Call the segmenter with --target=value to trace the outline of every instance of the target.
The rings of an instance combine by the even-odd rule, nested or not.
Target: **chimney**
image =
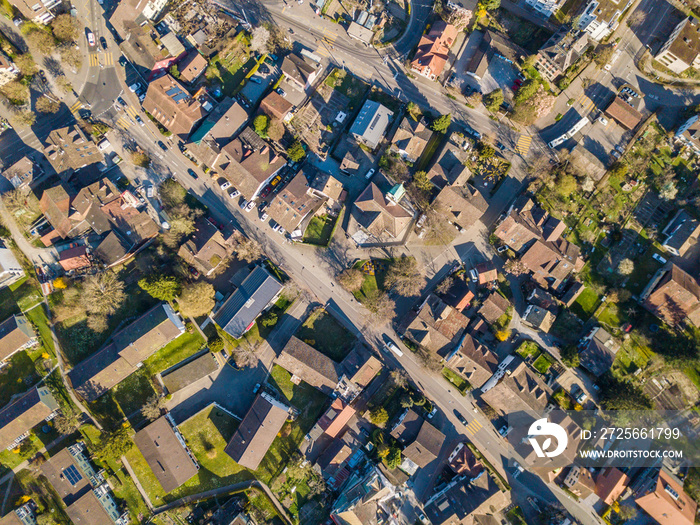
[[[263,154],[267,153],[268,147],[266,144],[262,149],[260,153]]]

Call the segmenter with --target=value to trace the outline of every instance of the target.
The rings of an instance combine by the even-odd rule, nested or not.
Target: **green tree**
[[[213,308],[215,304],[214,298],[215,294],[214,288],[211,284],[204,281],[199,281],[184,287],[178,301],[180,311],[184,316],[191,317],[198,317],[207,315]]]
[[[211,351],[215,353],[219,352],[224,349],[224,342],[222,338],[218,336],[209,339],[208,342],[208,346]]]
[[[109,459],[118,459],[132,448],[133,444],[128,431],[126,427],[121,426],[110,432],[102,432],[95,455],[102,461],[105,462]]]
[[[297,140],[289,146],[290,147],[286,150],[287,154],[292,162],[299,162],[304,158],[306,154],[301,142]]]
[[[595,51],[594,60],[596,64],[600,67],[604,66],[609,62],[612,57],[614,49],[613,45],[611,44],[609,45],[598,45]]]
[[[184,204],[187,194],[186,189],[173,178],[168,178],[159,187],[159,194],[164,206],[169,209],[171,209]]]
[[[180,79],[180,73],[177,64],[173,64],[169,69],[169,74],[176,79]]]
[[[563,363],[572,368],[578,367],[580,363],[579,355],[577,349],[575,345],[570,345],[561,350],[561,356]]]
[[[426,171],[419,171],[414,174],[413,181],[415,185],[419,190],[426,191],[431,191],[433,187],[432,182],[428,179]]]
[[[433,120],[431,127],[432,131],[445,134],[451,123],[451,114],[445,114]]]
[[[558,194],[564,197],[569,197],[572,193],[576,191],[577,187],[577,182],[574,176],[569,174],[560,174],[557,178],[555,184],[555,188]]]
[[[263,138],[267,138],[267,131],[269,124],[270,120],[267,115],[262,114],[255,117],[253,122],[254,130],[259,136]]]
[[[173,301],[179,294],[181,290],[181,285],[178,278],[174,276],[155,273],[143,278],[138,281],[138,286],[154,298],[163,301]]]
[[[519,104],[533,97],[538,90],[540,85],[539,80],[535,79],[528,79],[523,82],[521,86],[516,93],[514,97],[514,103]]]
[[[372,423],[378,426],[384,426],[388,420],[388,413],[384,407],[380,406],[381,407],[377,407],[370,412],[370,416]]]
[[[483,103],[487,110],[491,112],[496,112],[504,101],[504,97],[502,89],[497,89],[483,96]]]
[[[16,55],[13,60],[19,69],[23,76],[29,76],[33,75],[37,73],[38,69],[34,60],[30,53],[23,53],[25,54]]]
[[[481,142],[483,143],[479,143],[478,150],[479,156],[481,159],[485,159],[492,158],[495,154],[495,149],[491,145]]]
[[[482,7],[488,11],[493,11],[499,8],[501,4],[501,0],[482,0],[479,2]]]
[[[398,447],[391,447],[389,452],[385,459],[387,467],[390,469],[398,468],[401,463],[402,459],[401,452]]]
[[[17,106],[21,106],[25,104],[29,101],[29,90],[27,86],[18,81],[10,81],[1,87],[0,91],[9,99],[10,103]]]

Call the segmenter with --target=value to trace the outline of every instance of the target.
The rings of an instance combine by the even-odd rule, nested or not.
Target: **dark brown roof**
[[[498,292],[492,292],[483,303],[478,312],[488,323],[494,323],[504,314],[510,305],[510,302]]]
[[[181,79],[186,82],[191,82],[199,77],[205,70],[208,64],[207,60],[194,49],[179,62],[178,67]]]
[[[390,202],[374,183],[370,183],[355,202],[355,207],[359,210],[360,214],[358,218],[358,222],[375,236],[380,236],[385,229],[392,237],[397,237],[410,223],[413,215],[401,206]]]
[[[482,399],[500,414],[506,414],[518,411],[543,411],[547,405],[551,390],[542,380],[526,363],[521,361],[516,367],[492,388],[482,393]]]
[[[408,447],[403,450],[402,454],[422,468],[426,467],[430,463],[438,458],[442,446],[446,436],[425,420],[424,421],[416,438]]]
[[[376,357],[360,347],[356,345],[353,349],[343,360],[340,364],[344,374],[348,377],[350,381],[356,384],[361,388],[366,387],[376,376],[382,368],[382,364]]]
[[[435,295],[431,293],[423,303],[417,313],[409,313],[409,321],[404,332],[411,340],[444,358],[453,350],[468,323],[468,318],[454,308],[448,305]]]
[[[310,78],[314,76],[318,68],[313,66],[301,57],[293,53],[291,53],[284,58],[281,68],[283,73],[288,77],[299,84],[300,86],[304,86],[309,82]]]
[[[40,205],[40,209],[59,235],[63,238],[67,237],[73,226],[73,224],[69,218],[70,210],[71,197],[63,186],[59,185],[45,190],[41,196]]]
[[[100,525],[113,523],[112,519],[106,511],[93,491],[88,491],[79,499],[74,503],[66,508],[66,512],[71,520],[74,524],[89,525]]]
[[[680,324],[686,320],[696,326],[700,326],[700,286],[694,278],[673,263],[670,268],[647,296],[643,303],[646,308],[672,326]]]
[[[184,140],[192,130],[195,124],[204,117],[204,112],[199,102],[191,96],[184,86],[178,82],[170,75],[166,74],[150,83],[142,107],[147,111],[167,129]]]
[[[91,266],[91,262],[87,254],[87,247],[83,245],[82,246],[78,246],[61,251],[59,255],[59,263],[64,270],[67,271],[84,268]]]
[[[231,246],[224,238],[221,232],[206,219],[200,219],[195,224],[195,230],[187,241],[181,245],[178,251],[178,255],[184,259],[188,264],[192,264],[205,274],[209,274],[217,267],[219,263],[225,260],[231,252]]]
[[[336,387],[339,379],[338,364],[293,335],[277,359],[276,363],[308,384],[330,395]]]
[[[250,200],[266,181],[276,172],[285,165],[284,159],[275,153],[269,146],[265,145],[260,149],[253,149],[242,141],[240,137],[233,140],[223,148],[217,162],[217,167],[223,175],[246,199]]]
[[[173,371],[163,376],[162,380],[169,393],[173,393],[198,380],[216,371],[219,367],[219,363],[215,356],[209,352],[207,352],[197,358],[192,360]]]
[[[129,254],[129,252],[133,244],[123,239],[112,230],[93,251],[93,255],[99,259],[104,264],[108,267],[116,264]]]
[[[697,57],[700,52],[700,30],[698,25],[698,21],[695,17],[691,16],[683,21],[683,26],[671,44],[666,51],[672,54],[689,66],[692,66]]]
[[[65,504],[69,506],[82,496],[92,488],[88,479],[81,473],[80,479],[76,481],[75,477],[70,480],[63,472],[72,466],[77,469],[73,456],[68,448],[64,448],[41,465],[41,470]]]
[[[483,471],[483,466],[473,453],[465,443],[460,443],[455,451],[451,454],[451,458],[448,463],[451,469],[458,475],[465,475],[471,478],[475,478],[479,473]]]
[[[224,450],[240,465],[252,470],[256,470],[280,430],[288,418],[288,407],[273,398],[264,392],[257,396],[248,412],[239,425],[234,435]]]
[[[5,449],[17,438],[43,421],[59,408],[57,403],[47,387],[34,387],[26,393],[0,410],[0,449]]]
[[[463,186],[447,186],[441,190],[436,199],[439,206],[439,211],[445,215],[449,221],[457,224],[461,227],[466,229],[471,227],[478,221],[488,208],[488,204],[480,192],[470,185],[467,184]]]
[[[0,361],[3,361],[18,350],[23,347],[36,338],[36,334],[24,315],[20,314],[11,317],[0,324]]]
[[[418,435],[424,420],[418,413],[411,409],[407,409],[400,417],[400,419],[391,431],[391,436],[404,446],[414,441]]]
[[[642,114],[622,99],[616,96],[610,104],[605,110],[606,114],[620,123],[624,127],[630,130],[632,130],[638,125],[642,118]]]
[[[469,334],[463,335],[463,342],[459,349],[448,362],[448,366],[467,379],[470,385],[474,388],[480,388],[493,374],[496,370],[498,365],[498,358],[487,348],[479,343]]]
[[[277,92],[273,91],[261,101],[260,109],[270,117],[282,120],[292,108],[293,106],[288,100],[277,93]]]
[[[176,433],[166,416],[163,416],[134,435],[134,442],[140,450],[163,489],[166,493],[170,492],[183,484],[197,474],[199,467],[191,454],[184,445],[184,441]]]
[[[271,218],[283,227],[287,232],[291,233],[298,229],[304,219],[310,214],[314,214],[325,201],[309,191],[308,179],[303,170],[300,170],[288,185],[281,190],[273,199],[269,206],[268,213]]]

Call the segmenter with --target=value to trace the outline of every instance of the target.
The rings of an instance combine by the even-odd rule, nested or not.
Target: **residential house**
[[[402,452],[405,457],[414,464],[423,469],[438,458],[446,436],[443,434],[427,421],[423,421],[417,436]]]
[[[491,62],[498,61],[514,64],[519,64],[522,58],[528,56],[529,53],[522,48],[514,44],[504,35],[489,30],[485,30],[478,47],[466,68],[466,73],[472,76],[478,80],[481,80],[487,71]]]
[[[0,289],[4,288],[13,284],[24,277],[25,273],[19,262],[17,260],[12,250],[5,247],[4,248],[0,242]]]
[[[159,33],[152,23],[143,17],[129,18],[127,13],[118,9],[124,6],[128,6],[129,2],[120,2],[110,21],[113,26],[123,40],[119,45],[121,52],[137,67],[151,73],[146,77],[147,81],[156,76],[168,71],[171,66],[175,64],[178,57],[171,57],[165,46],[161,43]],[[121,15],[127,15],[126,19]]]
[[[484,469],[483,465],[476,457],[469,447],[463,442],[459,442],[448,458],[448,464],[451,470],[458,476],[466,476],[467,479],[475,479]]]
[[[211,275],[219,266],[223,262],[232,254],[233,248],[231,238],[225,239],[221,231],[205,219],[199,219],[195,224],[194,231],[188,239],[182,244],[178,250],[178,255],[188,264],[192,266],[203,275]]]
[[[363,460],[365,456],[363,451],[364,437],[350,428],[338,438],[332,441],[330,444],[317,459],[314,466],[315,470],[320,473],[326,482],[326,486],[334,491],[340,489],[348,479],[352,477],[353,466]]]
[[[356,141],[367,146],[371,149],[375,149],[382,140],[394,113],[379,103],[371,100],[366,100],[358,115],[350,128],[350,134],[354,137]]]
[[[436,160],[428,172],[427,177],[436,187],[441,189],[448,185],[464,186],[472,175],[471,171],[467,168],[466,164],[468,157],[467,149],[471,148],[471,144],[464,139],[453,133],[448,141],[436,155]]]
[[[286,186],[274,196],[267,211],[270,217],[290,234],[293,240],[301,238],[309,222],[323,204],[324,200],[311,190],[308,181],[313,179],[314,173],[308,168],[302,168]]]
[[[93,264],[88,256],[87,246],[86,248],[85,244],[64,250],[59,253],[59,259],[58,261],[64,271],[69,272],[89,267]]]
[[[339,398],[334,399],[331,405],[316,423],[309,432],[309,436],[312,441],[318,440],[321,436],[326,435],[332,439],[337,437],[345,427],[355,413],[355,409]]]
[[[552,35],[544,45],[538,52],[535,67],[544,77],[550,81],[554,81],[564,74],[569,67],[576,63],[588,47],[588,35],[584,32],[565,28]],[[533,2],[540,3],[539,0],[528,0]]]
[[[562,0],[526,0],[526,4],[528,5],[538,13],[547,18],[551,17],[554,13],[560,9],[565,2]]]
[[[211,352],[206,352],[182,365],[175,369],[162,375],[162,382],[169,394],[173,394],[191,384],[213,373],[220,368],[219,360]]]
[[[632,4],[632,0],[589,0],[582,4],[582,8],[578,16],[578,28],[588,33],[593,40],[600,42],[613,32],[619,26],[619,20],[623,12]]]
[[[655,478],[650,479],[644,488],[637,495],[635,503],[660,525],[691,525],[695,522],[697,503],[683,491],[683,483],[664,468],[661,468]]]
[[[391,499],[396,493],[394,485],[389,481],[380,467],[374,467],[361,477],[353,476],[343,490],[333,505],[331,512],[332,522],[344,525],[374,525],[385,522],[386,513],[384,505],[380,506],[380,502],[384,502]]]
[[[370,183],[355,201],[353,209],[353,215],[359,225],[378,238],[385,234],[392,238],[399,238],[410,224],[414,214],[402,206],[388,194],[384,195],[374,183]]]
[[[460,477],[456,477],[427,501],[424,507],[426,516],[433,525],[451,525],[461,523],[492,525],[506,520],[504,511],[511,501],[509,492],[502,492],[486,470],[470,480],[466,480]]]
[[[618,96],[615,96],[609,105],[605,108],[604,112],[606,116],[615,120],[623,127],[629,130],[634,130],[641,121],[643,117],[641,113],[627,102]]]
[[[293,335],[276,360],[277,364],[292,374],[291,382],[298,384],[302,381],[319,390],[326,395],[331,395],[338,385],[340,374],[338,364],[328,357]]]
[[[36,504],[32,500],[12,510],[0,519],[0,525],[37,525],[37,523],[34,512],[36,508]]]
[[[130,523],[130,518],[128,510],[120,510],[112,494],[109,486],[101,470],[97,471],[91,463],[86,453],[85,445],[80,441],[51,456],[41,467],[41,471],[58,495],[66,507],[66,512],[73,522],[88,525],[104,525],[108,524],[123,525]]]
[[[311,87],[318,76],[321,70],[319,63],[315,62],[295,53],[290,53],[284,57],[281,68],[283,73],[287,79],[294,84],[303,92]]]
[[[675,141],[690,148],[696,155],[700,155],[700,119],[698,115],[694,115],[682,124],[676,132],[674,136]]]
[[[157,19],[160,14],[167,4],[167,0],[121,0],[112,14],[110,18],[110,23],[115,27],[122,38],[127,38],[127,33],[126,29],[123,25],[125,21],[134,21],[138,22]]]
[[[596,495],[607,505],[612,505],[623,493],[627,487],[630,480],[627,475],[615,467],[607,467],[599,471],[596,478],[595,489]]]
[[[38,339],[34,329],[27,319],[23,314],[18,314],[10,317],[0,324],[0,363],[4,363],[15,353],[33,346],[38,343]]]
[[[236,339],[241,338],[253,325],[258,316],[262,314],[278,297],[284,286],[276,279],[262,266],[256,266],[254,270],[245,278],[241,284],[215,312],[212,317],[215,323],[228,334]]]
[[[2,172],[3,176],[8,179],[14,188],[16,189],[28,187],[33,182],[34,177],[36,171],[38,176],[41,172],[39,166],[34,164],[32,160],[26,156],[24,156]]]
[[[566,225],[562,221],[551,216],[544,210],[535,204],[529,196],[523,196],[516,201],[508,215],[497,227],[494,233],[498,238],[512,250],[520,253],[525,247],[529,247],[531,242],[537,239],[541,239],[545,242],[554,242],[559,240],[566,229]]]
[[[192,97],[183,85],[177,81],[169,74],[165,74],[149,84],[142,107],[166,129],[181,139],[185,141],[197,123],[204,118],[205,112],[199,101]]]
[[[185,146],[188,152],[199,162],[212,169],[221,152],[221,148],[234,138],[241,132],[248,120],[249,116],[247,110],[232,98],[226,97],[216,105],[210,114],[203,120],[201,124],[191,135],[189,141]]]
[[[11,450],[21,443],[29,434],[31,429],[43,422],[51,420],[58,412],[59,406],[52,394],[46,386],[35,386],[21,396],[0,409],[0,449]]]
[[[104,157],[98,147],[83,131],[78,125],[73,124],[69,126],[52,130],[49,134],[44,145],[44,153],[56,172],[62,180],[67,181],[72,176],[74,172],[86,166],[104,161]]]
[[[553,242],[546,242],[538,240],[524,253],[520,260],[523,265],[529,270],[534,281],[543,287],[550,287],[554,290],[558,290],[563,284],[571,273],[580,271],[585,263],[580,257],[580,249],[575,245],[563,239]]]
[[[443,302],[437,295],[430,294],[419,307],[417,311],[410,311],[402,325],[404,336],[415,343],[444,358],[455,350],[462,334],[468,323],[468,319],[459,311]]]
[[[101,349],[74,367],[67,376],[75,391],[88,401],[93,401],[115,386],[139,368],[144,361],[160,349],[174,340],[185,332],[185,324],[168,303],[161,303],[148,311],[131,323],[113,334],[110,341]]]
[[[435,199],[439,211],[451,222],[463,229],[469,229],[481,218],[488,208],[488,204],[480,192],[468,183],[462,186],[449,185],[443,188]]]
[[[513,360],[511,366],[511,372],[503,375],[501,380],[491,388],[482,392],[482,399],[487,403],[499,414],[503,416],[520,411],[531,411],[542,412],[547,406],[549,397],[552,393],[550,387],[545,384],[538,374],[523,361]]]
[[[347,192],[344,188],[343,183],[333,176],[327,173],[317,171],[310,185],[310,190],[316,195],[326,200],[325,205],[334,216],[338,212],[340,208],[344,203],[347,196]]]
[[[643,306],[667,323],[672,326],[679,325],[687,321],[696,326],[700,326],[700,286],[696,279],[675,265],[671,264],[659,270],[652,278],[639,297]]]
[[[30,4],[31,0],[11,0],[10,4],[14,6],[21,14],[26,19],[39,24],[45,25],[52,21],[55,17],[53,10],[57,9],[61,4],[60,0],[43,0],[36,2]]]
[[[14,80],[19,77],[20,73],[19,69],[10,58],[6,55],[0,51],[0,87]]]
[[[171,31],[161,35],[159,39],[161,44],[167,51],[170,56],[179,59],[185,55],[185,48],[184,46],[178,37],[174,32]]]
[[[179,79],[187,83],[193,83],[204,73],[208,65],[207,61],[197,50],[192,50],[178,63]]]
[[[219,173],[227,180],[248,200],[254,199],[286,163],[282,157],[278,155],[265,143],[261,149],[239,138],[234,139],[223,148],[216,162],[216,167]]]
[[[268,116],[273,119],[284,120],[287,115],[292,109],[294,107],[292,103],[275,91],[272,91],[260,102],[260,110],[264,112]]]
[[[548,333],[552,326],[556,318],[556,316],[550,311],[535,305],[529,304],[522,319],[525,324],[537,330]]]
[[[490,283],[495,282],[498,278],[498,271],[495,265],[492,261],[488,261],[477,264],[474,268],[478,275],[478,281],[477,281],[479,285],[486,285]]]
[[[578,465],[572,465],[568,471],[564,479],[563,483],[569,490],[571,492],[581,499],[585,499],[595,492],[596,485],[592,475],[589,470]]]
[[[238,426],[236,431],[224,451],[235,460],[238,464],[251,470],[256,470],[282,427],[289,416],[289,408],[265,392],[258,394],[248,412]]]
[[[565,293],[562,298],[562,303],[570,308],[585,289],[585,285],[579,281],[575,281],[568,289]]]
[[[693,245],[698,242],[698,237],[700,237],[700,222],[692,218],[685,210],[680,209],[661,233],[667,236],[662,245],[665,250],[675,256],[684,256],[688,249]]]
[[[175,426],[170,415],[166,415],[159,418],[136,433],[133,440],[154,474],[165,493],[169,493],[182,485],[198,473],[199,465],[187,446],[183,437]]]
[[[505,297],[495,290],[484,300],[478,312],[486,321],[487,323],[492,324],[496,322],[500,317],[506,313],[511,304]]]
[[[465,379],[472,388],[479,388],[485,384],[493,375],[496,371],[498,366],[498,359],[495,354],[468,334],[463,334],[461,343],[446,359],[447,366]]]
[[[340,364],[340,368],[347,381],[355,385],[360,391],[367,387],[382,369],[382,363],[373,355],[366,348],[356,345],[345,357]]]
[[[579,356],[581,365],[595,376],[599,377],[611,368],[620,347],[611,334],[601,327],[595,327],[583,340],[580,346]]]
[[[558,310],[558,304],[556,299],[548,292],[539,287],[534,287],[527,297],[528,304],[534,305],[546,310],[548,310],[554,313]]]
[[[700,67],[700,25],[697,18],[693,16],[689,16],[676,25],[671,34],[654,58],[665,67],[677,74],[681,74],[691,67],[696,69]]]
[[[441,75],[449,56],[450,49],[454,43],[458,33],[456,28],[452,25],[448,24],[441,20],[437,20],[432,26],[429,32],[423,35],[418,44],[415,56],[411,64],[411,69],[417,73],[431,80],[435,80]]]
[[[392,428],[390,434],[401,446],[406,447],[417,438],[424,421],[424,419],[414,410],[410,408],[403,411]]]
[[[402,120],[392,139],[391,150],[399,154],[405,160],[414,164],[420,158],[427,144],[433,135],[424,118],[422,118],[418,121],[414,120],[410,115],[406,115]]]
[[[360,41],[367,45],[371,44],[374,34],[373,30],[366,28],[354,21],[352,21],[348,27],[347,32],[349,37]]]

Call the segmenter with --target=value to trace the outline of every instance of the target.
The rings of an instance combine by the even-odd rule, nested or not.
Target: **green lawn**
[[[103,427],[109,430],[116,428],[117,425],[121,424],[124,419],[125,415],[111,394],[111,392],[108,392],[92,402],[87,404],[88,409],[93,416],[95,416]]]
[[[310,315],[298,330],[296,334],[297,337],[327,356],[337,362],[341,362],[355,343],[355,337],[328,313],[324,309],[319,308]]]
[[[547,355],[543,353],[534,361],[533,366],[536,370],[542,374],[546,374],[552,365],[551,361]]]
[[[596,310],[600,303],[599,296],[590,288],[586,287],[571,307],[572,312],[584,320],[588,319]]]
[[[156,394],[146,369],[142,368],[129,376],[112,390],[111,394],[114,399],[119,405],[123,413],[128,416],[142,408],[148,399]]]
[[[608,303],[603,311],[599,314],[598,319],[600,323],[610,326],[612,328],[618,328],[626,321],[626,314],[621,310],[620,306],[614,303]]]
[[[370,261],[364,260],[359,261],[352,267],[363,271],[364,275],[364,281],[360,290],[360,291],[353,293],[356,299],[361,302],[367,297],[372,294],[377,293],[377,291],[385,291],[384,286],[384,281],[387,267],[391,260],[387,259],[372,259],[372,261],[375,265],[375,271],[373,276],[362,268]]]
[[[205,341],[200,332],[189,323],[187,323],[187,330],[183,334],[147,359],[144,363],[150,373],[154,375],[168,369],[176,364],[198,352],[205,345]]]
[[[416,171],[423,171],[428,164],[429,164],[442,141],[445,135],[441,133],[433,133],[430,139],[426,145],[423,152],[417,162],[416,167]]]
[[[661,253],[653,247],[637,259],[634,260],[634,269],[628,280],[626,289],[635,294],[641,293],[655,273],[661,268],[662,264],[652,258],[654,253]]]
[[[303,242],[319,246],[328,246],[338,218],[327,215],[313,217],[304,233]]]
[[[266,339],[274,328],[279,320],[286,311],[294,302],[294,298],[291,298],[284,294],[282,294],[273,306],[266,312],[256,320],[256,327],[260,338]],[[273,316],[278,320],[273,324],[265,324],[266,320],[272,318]],[[207,327],[208,328],[216,323],[210,323]]]
[[[55,355],[55,347],[44,305],[40,305],[25,312],[25,316],[34,326],[38,332],[43,347],[48,350],[51,354]]]
[[[443,377],[449,382],[458,390],[465,396],[466,392],[472,389],[472,387],[468,381],[463,378],[458,374],[449,368],[445,367],[442,371]]]
[[[573,410],[574,406],[574,402],[567,392],[562,389],[559,389],[554,393],[552,397],[563,410]]]
[[[530,357],[535,360],[541,353],[540,347],[533,341],[523,341],[515,352],[524,359]]]
[[[52,427],[44,422],[33,429],[28,437],[17,448],[10,450],[3,449],[0,453],[0,464],[3,468],[11,469],[33,456],[42,448],[57,438],[59,435]],[[41,429],[45,426],[50,430],[46,433]]]
[[[3,406],[9,403],[11,397],[17,394],[25,391],[39,380],[39,376],[36,372],[34,363],[26,351],[20,351],[11,356],[7,365],[0,369],[0,404]]]
[[[350,99],[348,106],[348,110],[353,111],[362,100],[367,89],[368,85],[351,74],[336,68],[325,80],[326,85],[335,89]],[[339,77],[342,80],[338,83]]]
[[[24,277],[12,285],[0,290],[0,323],[12,315],[32,306],[42,299],[41,292],[33,278]]]

